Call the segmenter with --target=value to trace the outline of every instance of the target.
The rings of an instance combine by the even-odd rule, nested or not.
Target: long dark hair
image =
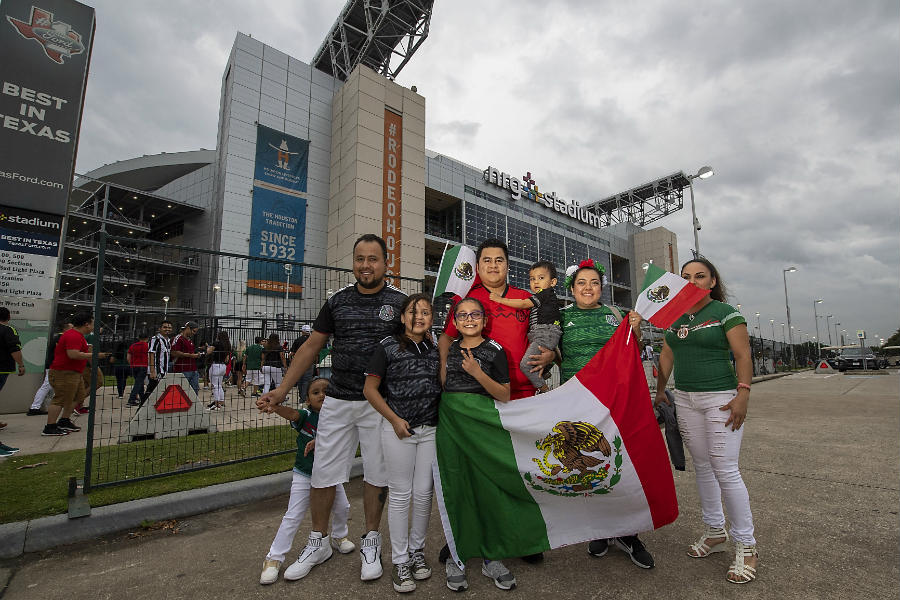
[[[401,351],[405,351],[407,347],[412,341],[406,334],[405,326],[402,320],[402,315],[406,313],[410,306],[416,307],[419,302],[424,302],[433,314],[433,307],[430,298],[424,294],[418,293],[408,296],[401,306],[400,310],[401,318],[394,336],[399,344]],[[427,331],[425,336],[431,340],[431,332]]]
[[[710,290],[710,298],[722,302],[726,302],[727,294],[727,289],[716,267],[707,259],[703,257],[698,257],[685,262],[681,267],[681,273],[687,265],[691,263],[699,263],[703,265],[709,270],[710,276],[716,280],[716,284]]]
[[[225,330],[221,330],[217,336],[217,343],[221,346],[220,350],[226,352],[231,352],[232,348],[227,332]]]
[[[265,345],[265,352],[282,352],[282,347],[280,343],[279,336],[275,333],[271,333],[268,338]]]

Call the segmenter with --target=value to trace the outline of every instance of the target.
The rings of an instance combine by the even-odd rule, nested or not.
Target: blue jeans
[[[144,391],[144,385],[147,374],[147,367],[133,367],[132,371],[134,379],[134,383],[127,403],[132,404],[140,402],[143,397]]]
[[[199,393],[199,371],[191,371],[189,372],[182,372],[182,375],[184,375],[190,385],[193,389],[195,393]]]

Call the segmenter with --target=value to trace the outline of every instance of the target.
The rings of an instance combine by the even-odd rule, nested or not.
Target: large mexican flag
[[[633,534],[658,528],[674,521],[678,513],[674,483],[666,449],[650,403],[646,380],[636,344],[625,345],[631,331],[625,320],[611,339],[575,377],[551,392],[503,404],[476,394],[444,393],[440,406],[435,477],[436,494],[445,534],[454,560],[461,561],[477,556],[494,560],[522,556],[588,540]]]

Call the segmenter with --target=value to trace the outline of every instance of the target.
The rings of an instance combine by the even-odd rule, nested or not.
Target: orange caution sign
[[[169,385],[164,392],[159,398],[154,406],[155,410],[159,413],[163,413],[184,412],[189,410],[192,405],[192,403],[180,385]]]

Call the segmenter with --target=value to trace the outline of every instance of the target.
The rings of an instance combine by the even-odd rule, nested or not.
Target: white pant
[[[224,402],[225,396],[223,385],[223,381],[226,371],[226,365],[221,363],[213,363],[209,369],[209,375],[212,391],[214,401],[219,402]]]
[[[724,527],[725,523],[722,502],[723,497],[731,522],[730,533],[734,540],[750,545],[755,545],[754,529],[748,491],[742,479],[738,466],[738,462],[745,422],[740,429],[734,431],[724,424],[731,412],[719,410],[736,396],[736,390],[716,392],[686,392],[675,390],[676,415],[683,441],[691,455],[694,466],[704,523],[713,527]]]
[[[252,385],[257,386],[263,384],[263,379],[262,374],[260,370],[248,370],[246,373],[246,381]]]
[[[292,546],[295,535],[309,507],[310,489],[310,478],[305,474],[294,472],[291,488],[288,508],[283,518],[266,558],[268,560],[283,561]],[[350,506],[343,485],[337,485],[332,510],[333,518],[331,536],[336,539],[348,536],[348,521]]]
[[[381,424],[384,418],[366,401],[349,401],[326,396],[319,414],[316,442],[316,451],[312,477],[312,486],[318,488],[325,488],[349,481],[350,468],[358,445],[361,452],[363,462],[364,482],[377,487],[387,486],[387,477],[385,472],[381,438]]]
[[[42,384],[35,394],[32,405],[31,405],[30,409],[39,410],[44,406],[47,401],[53,397],[53,390],[49,382],[48,376],[49,374],[49,370],[45,370],[45,377]]]
[[[264,365],[262,368],[262,374],[264,382],[264,387],[263,392],[264,394],[269,392],[271,388],[277,387],[282,382],[282,369],[279,367]]]
[[[433,489],[432,463],[435,457],[435,426],[415,426],[415,435],[400,440],[389,423],[385,420],[382,427],[382,445],[389,486],[388,517],[392,550],[392,562],[400,565],[409,561],[409,550],[419,550],[424,548],[427,530],[432,507]],[[412,522],[410,526],[409,509],[412,498]]]

